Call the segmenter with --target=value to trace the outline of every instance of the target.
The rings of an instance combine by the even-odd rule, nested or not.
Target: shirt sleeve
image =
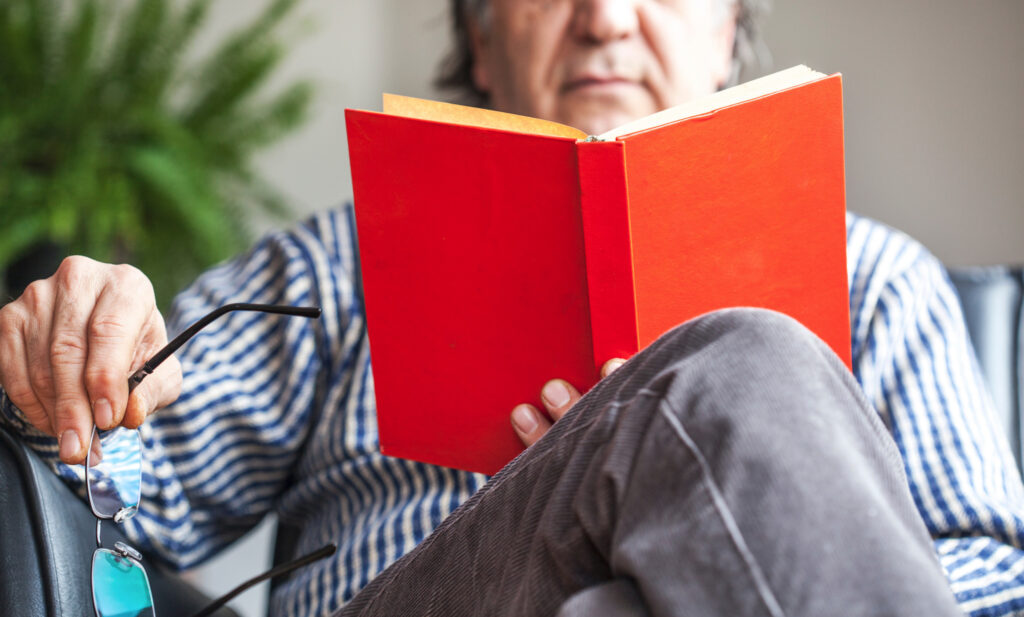
[[[134,544],[172,565],[183,568],[194,566],[252,528],[273,506],[287,483],[321,406],[329,370],[341,360],[334,357],[345,337],[357,288],[350,210],[323,214],[288,232],[269,235],[243,256],[207,272],[176,299],[167,325],[170,337],[219,306],[234,302],[320,306],[324,310],[319,320],[251,312],[231,312],[208,325],[176,354],[182,364],[184,379],[181,397],[173,404],[156,412],[140,429],[144,446],[142,495],[139,512],[122,527]],[[84,497],[84,467],[59,463],[55,441],[27,425],[20,413],[0,393],[0,421],[17,432]]]
[[[855,373],[890,430],[902,454],[911,494],[935,542],[936,550],[958,602],[968,615],[1024,615],[1024,488],[970,343],[959,302],[942,265],[918,244],[891,230],[873,229],[861,240],[879,247],[858,263],[851,292],[853,315]]]

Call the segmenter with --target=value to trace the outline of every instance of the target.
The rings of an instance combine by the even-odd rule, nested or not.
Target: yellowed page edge
[[[579,139],[586,139],[588,134],[569,126],[547,121],[503,112],[384,93],[382,111],[387,114],[410,118],[495,129],[531,134]]]

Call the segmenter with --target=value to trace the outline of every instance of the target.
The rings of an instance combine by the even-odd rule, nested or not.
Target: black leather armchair
[[[0,431],[0,608],[0,615],[92,617],[89,576],[89,564],[95,545],[95,520],[87,507],[21,443]],[[960,292],[968,327],[1020,467],[1022,438],[1021,414],[1024,402],[1024,272],[1018,268],[993,267],[952,270],[951,278]],[[146,560],[157,612],[162,617],[192,614],[207,604],[208,599],[173,574]],[[288,556],[290,540],[285,529],[279,537],[275,557]],[[104,525],[104,542],[108,545],[121,538],[113,525]],[[215,613],[220,617],[238,616],[226,608]]]
[[[85,504],[22,443],[0,430],[0,615],[26,617],[94,617],[90,580],[91,556],[96,547],[96,520]],[[154,597],[156,615],[163,617],[187,616],[198,612],[211,601],[174,573],[147,559],[145,565]],[[127,541],[112,523],[103,525],[104,546],[112,546],[117,541]],[[234,611],[224,607],[214,614],[218,617],[238,617]]]

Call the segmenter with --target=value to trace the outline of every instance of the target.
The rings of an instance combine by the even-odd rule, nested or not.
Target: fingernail
[[[94,421],[98,427],[105,430],[112,428],[113,420],[113,412],[110,402],[106,399],[98,399],[93,405]]]
[[[68,429],[62,434],[59,445],[60,457],[63,459],[68,459],[77,455],[82,445],[77,432],[72,429]]]
[[[626,360],[617,359],[609,361],[607,370],[608,374],[613,372],[622,366]]]
[[[546,383],[542,390],[542,396],[551,407],[558,408],[562,407],[568,403],[570,399],[570,393],[562,382],[556,380]]]
[[[538,423],[535,414],[531,408],[525,405],[519,405],[513,411],[512,416],[512,420],[517,429],[522,433],[527,435],[533,432],[536,428]]]

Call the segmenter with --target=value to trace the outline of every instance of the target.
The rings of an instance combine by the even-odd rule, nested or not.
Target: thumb
[[[180,362],[172,355],[164,361],[156,370],[139,384],[130,394],[122,425],[128,428],[138,428],[146,419],[153,412],[174,402],[180,394],[182,385],[182,374]]]

